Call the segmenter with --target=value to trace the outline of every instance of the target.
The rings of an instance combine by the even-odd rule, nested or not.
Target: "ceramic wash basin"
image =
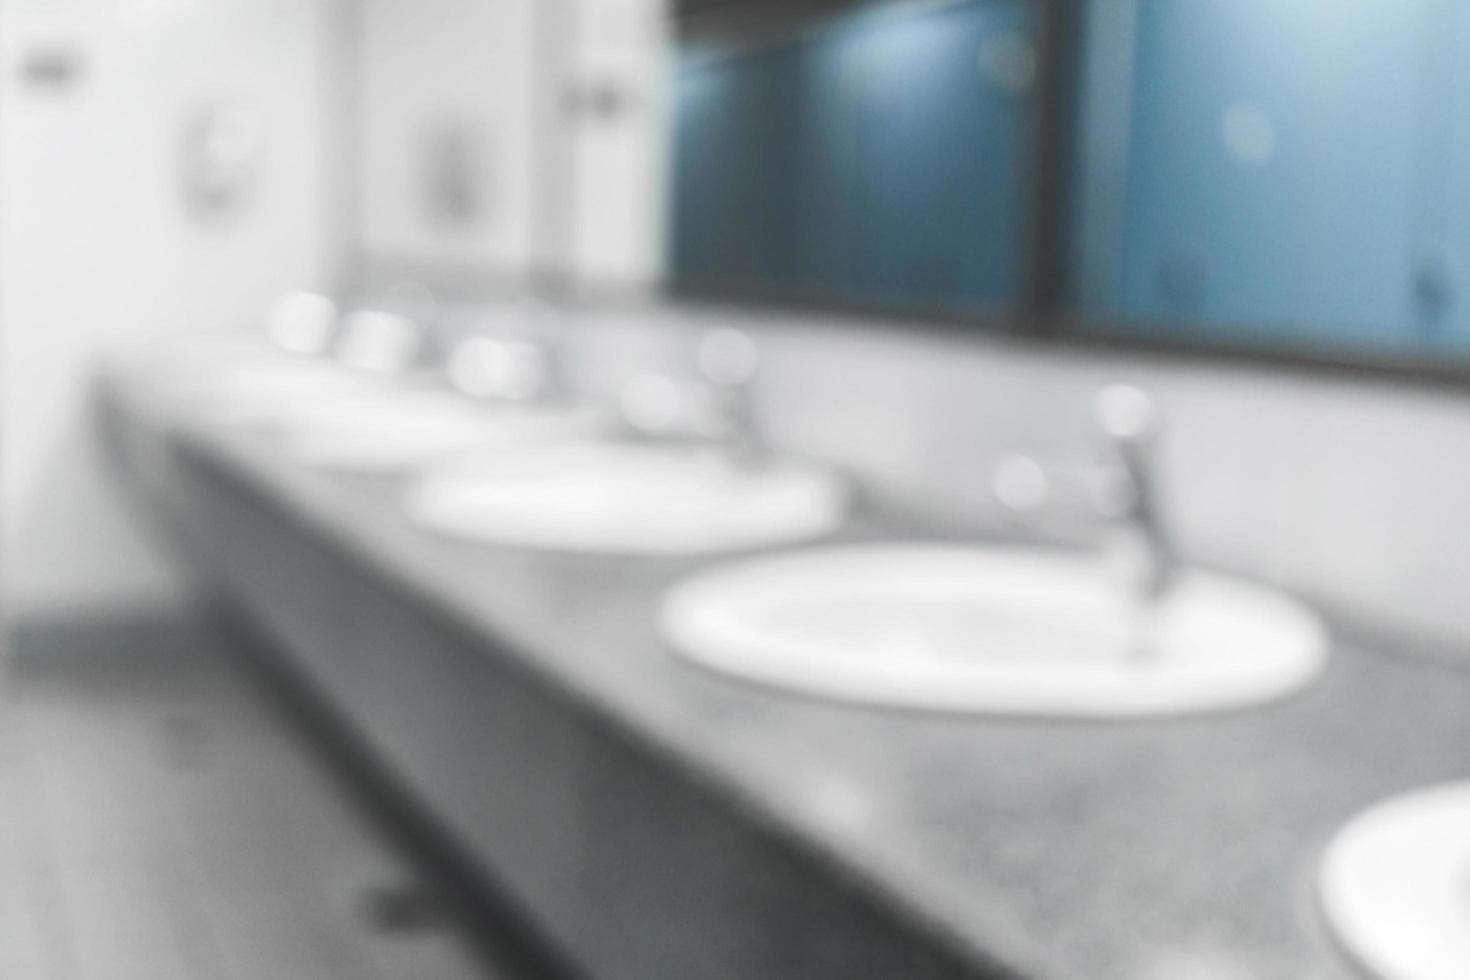
[[[366,473],[387,473],[424,467],[448,456],[497,451],[532,444],[585,437],[598,431],[605,421],[599,411],[586,406],[558,403],[548,404],[477,401],[447,390],[408,388],[368,394],[357,393],[298,406],[278,429],[283,449],[302,463],[325,469]]]
[[[745,464],[714,448],[610,441],[580,443],[487,457],[451,464],[426,474],[409,492],[406,509],[416,522],[439,533],[460,538],[555,551],[613,554],[692,554],[751,548],[811,539],[830,532],[845,520],[848,498],[846,483],[834,472],[813,463],[779,458]]]
[[[914,709],[1066,717],[1139,717],[1241,708],[1279,698],[1307,684],[1325,665],[1327,646],[1324,628],[1312,611],[1274,591],[1226,576],[1188,570],[1156,605],[1114,583],[1095,557],[1040,549],[912,543],[830,547],[736,562],[697,574],[669,592],[660,614],[663,631],[676,650],[696,664],[751,681],[820,698]]]
[[[1318,883],[1324,919],[1342,947],[1372,976],[1385,980],[1460,980],[1470,976],[1470,783],[1460,782],[1430,787],[1379,803],[1351,820],[1330,842],[1324,853]]]
[[[339,399],[379,393],[388,387],[383,379],[360,375],[333,362],[302,356],[264,352],[227,360],[205,361],[174,372],[159,388],[196,415],[216,423],[242,427],[266,427],[282,423],[302,409]]]

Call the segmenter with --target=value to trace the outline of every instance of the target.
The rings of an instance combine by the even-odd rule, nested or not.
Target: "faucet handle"
[[[698,372],[710,388],[707,407],[710,414],[699,425],[705,437],[726,443],[736,454],[746,458],[754,458],[759,455],[762,441],[752,399],[751,388],[759,367],[759,353],[752,339],[744,332],[731,328],[720,328],[707,334],[699,341],[695,359]]]

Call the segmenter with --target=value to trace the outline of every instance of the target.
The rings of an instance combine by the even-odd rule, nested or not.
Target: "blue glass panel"
[[[673,263],[676,275],[685,282],[726,287],[780,288],[795,281],[796,146],[799,105],[797,47],[784,46],[717,60],[692,56],[681,66],[676,87],[673,202]]]
[[[1438,61],[1441,81],[1429,96],[1446,137],[1445,158],[1438,178],[1433,181],[1425,204],[1441,224],[1434,237],[1441,243],[1430,253],[1431,272],[1443,277],[1439,284],[1431,283],[1431,294],[1426,298],[1432,306],[1423,313],[1429,334],[1436,342],[1463,350],[1470,342],[1470,5],[1458,0],[1442,0],[1448,25]],[[1435,192],[1442,187],[1444,200]]]
[[[865,233],[864,217],[859,204],[868,194],[862,163],[862,101],[852,95],[862,84],[862,49],[860,44],[818,37],[808,43],[803,53],[802,83],[809,111],[803,122],[800,144],[801,215],[797,256],[802,284],[814,294],[846,296],[859,292],[863,280],[860,240]]]
[[[1133,316],[1199,321],[1214,335],[1319,338],[1366,343],[1411,344],[1421,335],[1413,276],[1419,244],[1415,202],[1422,175],[1419,122],[1424,88],[1423,56],[1433,32],[1432,0],[1140,0],[1121,308]]]
[[[799,262],[809,289],[887,302],[984,307],[1005,304],[1016,295],[1020,267],[1021,185],[1031,48],[1026,4],[1022,0],[974,0],[919,11],[897,9],[857,18],[807,45],[803,81],[808,98],[801,153],[803,207]]]

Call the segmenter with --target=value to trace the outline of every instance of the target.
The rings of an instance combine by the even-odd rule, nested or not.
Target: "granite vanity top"
[[[444,540],[412,527],[398,509],[399,484],[390,479],[332,475],[301,468],[263,438],[183,420],[135,374],[115,365],[105,377],[101,395],[123,424],[170,432],[179,453],[269,497],[433,611],[491,639],[485,655],[515,657],[575,702],[718,792],[727,804],[809,852],[825,867],[962,952],[1038,980],[1326,980],[1355,976],[1320,923],[1312,883],[1317,856],[1331,833],[1364,807],[1396,793],[1470,775],[1470,671],[1384,643],[1358,642],[1339,628],[1331,663],[1318,683],[1286,702],[1240,713],[1162,721],[1071,723],[894,712],[811,701],[703,672],[674,657],[658,635],[655,612],[663,589],[701,563],[688,560],[553,555]],[[873,539],[945,532],[871,505],[848,537]]]

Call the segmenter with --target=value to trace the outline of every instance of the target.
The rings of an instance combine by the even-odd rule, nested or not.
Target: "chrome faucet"
[[[1099,501],[1099,510],[1126,529],[1135,542],[1139,561],[1138,579],[1141,592],[1154,599],[1164,594],[1174,580],[1178,562],[1162,513],[1157,472],[1157,449],[1162,431],[1162,419],[1154,399],[1135,386],[1119,384],[1103,388],[1094,399],[1094,420],[1103,444],[1104,473],[1111,471],[1112,496]]]
[[[1144,599],[1157,599],[1166,593],[1176,577],[1178,562],[1161,507],[1156,458],[1163,425],[1155,400],[1136,386],[1120,384],[1102,388],[1093,399],[1093,419],[1102,457],[1096,464],[1071,471],[1077,477],[1086,509],[1121,532],[1130,550],[1138,592]],[[1011,456],[995,469],[993,487],[997,499],[1012,513],[1029,518],[1047,509],[1062,497],[1067,471],[1060,468],[1046,468],[1028,456]]]
[[[707,422],[707,435],[725,444],[736,457],[748,462],[762,454],[764,443],[754,408],[752,389],[759,365],[759,353],[752,339],[744,332],[730,328],[720,328],[707,334],[699,341],[695,359],[699,374],[708,386],[710,417]]]
[[[551,345],[523,338],[507,339],[477,335],[456,344],[445,359],[445,370],[452,386],[463,394],[479,399],[520,402],[552,400],[563,393]]]
[[[519,402],[567,400],[572,396],[564,373],[565,330],[553,308],[538,300],[527,300],[511,315],[509,324],[497,317],[485,331],[454,343],[444,357],[444,369],[451,385],[465,395],[479,399]]]
[[[342,364],[361,371],[390,376],[403,376],[423,367],[432,352],[433,332],[438,316],[438,300],[428,287],[419,282],[403,281],[391,285],[376,298],[345,313],[332,340],[332,354]]]
[[[637,375],[626,383],[619,393],[619,408],[630,431],[638,437],[698,441],[714,444],[738,462],[753,462],[764,454],[764,442],[756,418],[751,391],[759,360],[754,342],[741,331],[723,327],[703,335],[695,346],[693,361],[695,379],[676,378],[664,373],[650,372]]]

